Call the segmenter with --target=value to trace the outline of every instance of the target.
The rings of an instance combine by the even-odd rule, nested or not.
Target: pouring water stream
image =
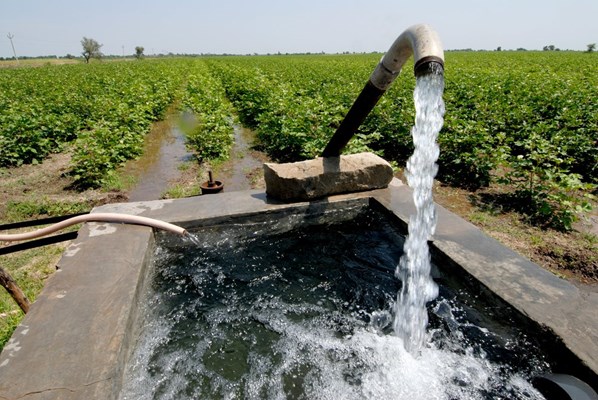
[[[412,133],[415,150],[407,162],[406,175],[409,186],[413,188],[413,197],[416,208],[416,214],[411,216],[408,228],[408,236],[404,246],[404,254],[394,274],[403,282],[395,304],[393,325],[395,334],[403,340],[406,350],[413,354],[419,352],[424,344],[428,319],[426,307],[426,303],[436,298],[438,294],[438,288],[430,276],[430,255],[427,241],[434,233],[436,222],[436,214],[432,194],[433,181],[438,169],[436,161],[440,152],[436,140],[443,123],[444,105],[442,98],[444,83],[442,71],[437,69],[431,73],[419,76],[414,93],[414,99],[416,110],[416,120]]]

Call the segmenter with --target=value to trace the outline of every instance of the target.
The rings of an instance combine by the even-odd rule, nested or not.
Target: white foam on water
[[[125,388],[120,399],[176,399],[180,398],[269,399],[303,398],[310,399],[373,399],[384,398],[416,400],[421,399],[479,399],[488,396],[496,379],[501,379],[514,398],[537,399],[543,398],[523,377],[515,373],[505,377],[500,365],[496,365],[470,349],[463,349],[459,352],[439,349],[432,343],[427,343],[415,356],[406,350],[402,339],[394,335],[387,335],[357,319],[345,321],[357,327],[350,332],[340,332],[335,324],[318,321],[296,321],[295,315],[329,312],[315,304],[285,305],[277,299],[261,299],[249,310],[238,310],[229,305],[209,311],[206,316],[207,328],[194,337],[187,350],[177,349],[158,356],[156,350],[170,341],[169,333],[177,318],[165,318],[147,325],[125,378]],[[263,328],[262,333],[254,334],[245,329],[240,322],[252,321]],[[257,344],[265,335],[270,336],[271,342],[264,343],[273,354],[268,354]],[[342,318],[333,312],[329,319]],[[230,328],[239,330],[231,335]],[[227,357],[228,361],[218,362]]]
[[[183,240],[185,243],[189,243],[199,247],[203,245],[203,243],[199,238],[198,236],[192,233],[186,232],[183,236]]]

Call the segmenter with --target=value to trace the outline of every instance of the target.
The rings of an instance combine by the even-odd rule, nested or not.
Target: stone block
[[[274,163],[264,163],[264,173],[267,196],[286,201],[298,201],[314,199],[336,194],[378,189],[387,187],[393,177],[393,170],[389,163],[380,157],[372,153],[361,153],[349,155],[342,155],[338,157],[319,158],[299,162],[278,164]]]

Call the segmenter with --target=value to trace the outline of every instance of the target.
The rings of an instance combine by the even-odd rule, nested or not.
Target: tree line
[[[91,58],[100,59],[103,57],[103,53],[101,51],[101,47],[104,46],[94,39],[85,37],[82,38],[81,43],[83,50],[82,55],[88,64]],[[143,46],[136,46],[134,56],[139,60],[144,57],[144,50],[145,50]]]

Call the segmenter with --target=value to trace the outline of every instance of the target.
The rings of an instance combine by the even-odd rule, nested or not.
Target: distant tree
[[[496,50],[497,51],[502,51],[502,47],[500,46],[498,46]]]
[[[82,37],[81,44],[83,48],[82,54],[87,64],[91,58],[101,58],[102,56],[100,49],[103,45],[98,43],[96,40],[90,38]]]
[[[521,48],[517,48],[517,51],[527,51],[527,49],[523,48],[519,47]]]
[[[144,53],[144,47],[140,46],[136,46],[135,49],[135,57],[139,60],[141,60],[144,56],[143,51]]]
[[[548,46],[544,46],[543,49],[545,51],[555,51],[555,46],[553,45],[546,45]]]
[[[74,59],[75,57],[75,56],[69,53],[66,53],[68,54],[64,57],[67,59]]]
[[[587,45],[587,51],[585,52],[590,53],[591,53],[595,51],[596,49],[596,43],[592,43]]]

